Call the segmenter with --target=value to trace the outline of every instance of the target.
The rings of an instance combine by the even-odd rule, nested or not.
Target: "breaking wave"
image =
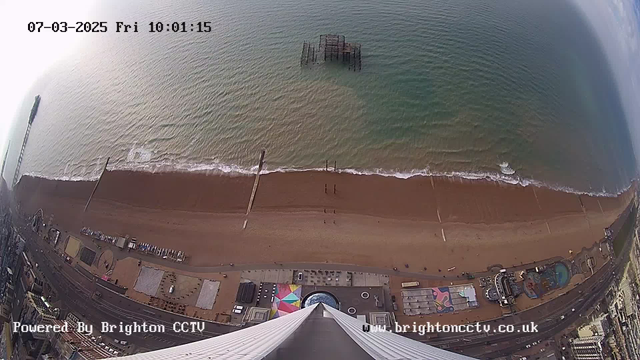
[[[478,172],[463,172],[459,171],[445,172],[435,172],[428,169],[418,169],[407,171],[392,171],[384,169],[372,169],[366,170],[347,168],[338,168],[338,172],[356,175],[374,175],[404,179],[420,176],[427,177],[445,177],[472,180],[494,181],[513,185],[532,186],[581,195],[615,197],[625,192],[630,188],[631,184],[615,193],[604,191],[583,191],[568,187],[519,176],[504,175],[500,173]],[[233,164],[215,163],[185,163],[169,162],[155,163],[127,162],[110,164],[107,170],[114,171],[142,171],[154,173],[183,172],[218,174],[233,176],[248,176],[255,175],[258,166],[246,167]],[[96,181],[100,175],[91,174],[86,176],[51,176],[38,173],[26,173],[25,175],[53,180],[70,181]],[[278,167],[270,170],[266,163],[261,174],[315,171],[324,171],[326,168],[312,168]]]

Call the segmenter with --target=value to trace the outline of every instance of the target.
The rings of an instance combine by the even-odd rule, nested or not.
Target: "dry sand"
[[[469,181],[457,179],[418,177],[403,179],[324,172],[276,173],[261,176],[259,189],[247,230],[242,229],[254,177],[177,173],[154,174],[141,172],[114,171],[106,173],[88,212],[84,215],[82,211],[94,182],[69,182],[23,177],[17,189],[21,211],[31,214],[41,207],[47,217],[53,213],[55,223],[74,232],[85,226],[111,234],[128,234],[155,245],[186,251],[195,266],[218,265],[222,263],[325,262],[365,265],[385,268],[410,266],[409,271],[435,273],[456,265],[456,272],[486,270],[488,265],[499,264],[507,266],[560,256],[567,257],[569,249],[577,252],[602,238],[603,228],[609,226],[632,198],[632,190],[616,198],[582,196],[540,188],[511,185],[487,181]]]

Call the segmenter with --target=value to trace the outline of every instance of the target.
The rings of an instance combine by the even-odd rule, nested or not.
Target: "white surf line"
[[[437,209],[437,215],[440,223],[442,223],[441,218],[439,211],[439,209]]]
[[[534,195],[536,199],[537,204],[540,210],[542,210],[541,206],[540,205],[539,200],[537,196],[537,194],[535,190],[535,187],[532,187]]]
[[[446,242],[446,238],[445,233],[443,228],[441,228],[442,237],[444,241],[445,242]]]
[[[102,164],[101,160],[102,162],[102,156],[99,156],[98,161],[96,164],[96,166],[93,172],[95,174],[99,174],[100,170],[100,165]]]
[[[544,222],[546,223],[546,226],[548,230],[549,234],[551,234],[550,226],[549,226],[548,222]]]

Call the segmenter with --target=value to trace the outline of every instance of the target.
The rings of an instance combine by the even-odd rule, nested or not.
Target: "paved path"
[[[557,314],[567,311],[584,289],[590,293],[574,314],[570,313],[564,321],[548,321],[544,328],[544,332],[522,340],[531,341],[535,338],[551,336],[576,320],[576,314],[590,306],[600,292],[611,280],[612,269],[618,270],[621,265],[621,259],[617,258],[615,264],[609,264],[578,287],[569,290],[566,295],[546,303],[546,309],[536,308],[519,313],[515,316],[494,320],[497,323],[517,324],[525,321],[536,320],[543,322],[551,317],[556,319]],[[406,270],[401,271],[349,264],[311,263],[297,263],[251,264],[225,265],[206,267],[197,267],[166,260],[136,252],[127,252],[113,248],[114,257],[121,259],[131,257],[152,263],[191,272],[200,273],[271,269],[309,269],[336,270],[373,273],[400,276],[416,279],[450,280],[459,279],[457,276],[428,274]],[[91,311],[94,318],[103,316],[115,320],[120,317],[137,315],[141,320],[147,318],[151,323],[156,316],[149,317],[139,311],[143,309],[152,309],[153,313],[160,310],[132,301],[123,296],[105,291],[109,295],[102,299],[98,307]],[[467,344],[462,343],[455,337],[444,341],[440,345],[445,348],[455,349],[469,353],[493,355],[514,350],[526,343],[513,342],[516,337],[510,336],[491,338],[492,341],[501,341],[499,347],[490,349],[481,349],[486,338],[475,337]],[[82,291],[81,283],[68,277],[74,273],[80,274],[64,264],[61,278],[54,269],[48,269],[47,275],[70,286],[63,290],[66,296],[70,296],[69,303],[84,309],[92,304],[85,299],[89,293]],[[170,344],[183,343],[195,340],[191,336],[170,334],[164,340]],[[558,257],[509,269],[514,271],[560,260]],[[213,324],[215,328],[208,329],[209,336],[229,331],[229,326]],[[154,338],[139,339],[151,348],[162,347]],[[94,250],[97,244],[84,236],[75,235]],[[54,264],[62,261],[56,257],[52,258],[40,259],[43,264],[50,261]],[[168,321],[180,317],[180,315],[162,312]],[[479,276],[490,275],[490,272],[473,274]],[[99,243],[102,248],[112,247],[105,243]],[[127,305],[119,305],[124,301]],[[597,281],[598,286],[593,285]]]
[[[334,270],[381,274],[392,276],[398,276],[416,279],[435,280],[448,280],[453,281],[465,278],[457,275],[448,275],[447,269],[442,269],[442,273],[438,275],[424,273],[421,269],[415,272],[408,269],[401,269],[395,270],[391,269],[351,264],[325,263],[295,262],[278,262],[262,264],[258,263],[211,266],[194,266],[165,259],[135,251],[128,251],[122,250],[110,244],[96,241],[74,232],[68,232],[75,237],[80,239],[84,245],[99,253],[103,250],[96,249],[96,244],[100,244],[101,249],[108,249],[112,251],[115,259],[122,260],[130,257],[150,263],[195,273],[209,273],[254,270],[283,269],[303,269]],[[560,256],[508,268],[509,271],[518,271],[563,260]],[[477,277],[494,275],[496,271],[486,271],[473,274]]]
[[[86,319],[97,326],[104,321],[114,325],[121,323],[126,324],[138,323],[159,324],[166,326],[167,332],[151,334],[135,333],[128,336],[122,333],[107,334],[107,336],[129,341],[135,348],[125,349],[129,351],[139,347],[145,350],[153,350],[188,343],[237,330],[242,327],[221,324],[193,318],[155,308],[128,298],[97,284],[94,277],[81,272],[65,262],[51,250],[50,246],[43,241],[34,233],[29,230],[25,230],[20,233],[27,242],[25,249],[35,262],[39,264],[38,270],[43,274],[45,279],[57,293],[57,297],[60,302],[61,313],[73,312],[82,319]],[[172,328],[174,322],[191,322],[200,321],[205,324],[205,330],[202,334],[198,333],[175,333]],[[93,299],[92,295],[97,289],[103,296],[99,299]],[[115,348],[119,345],[110,344]]]

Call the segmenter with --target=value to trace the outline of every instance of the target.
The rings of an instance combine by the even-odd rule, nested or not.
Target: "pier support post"
[[[110,158],[111,157],[108,157],[105,163],[104,167],[98,180],[84,208],[83,212],[86,213],[86,212],[95,193],[102,179],[104,174],[106,171]]]

